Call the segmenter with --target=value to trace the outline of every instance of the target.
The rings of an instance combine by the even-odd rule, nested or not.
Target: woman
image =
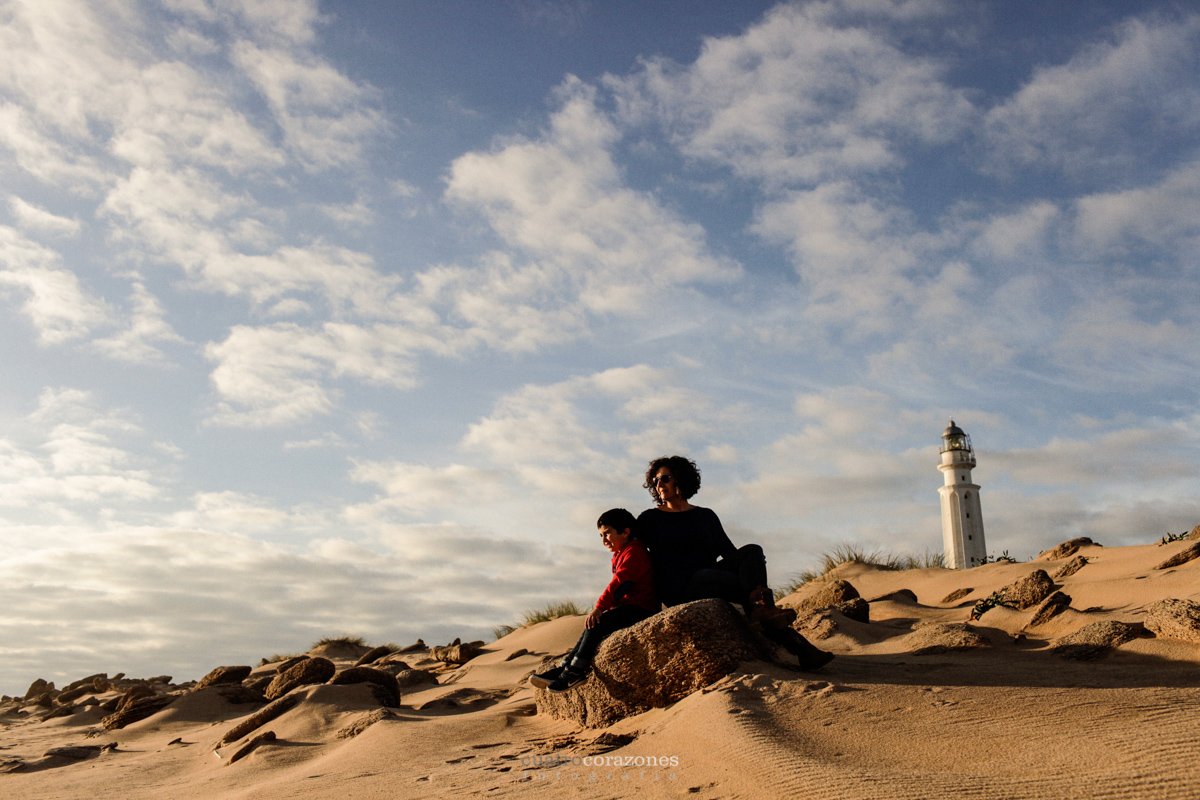
[[[638,516],[638,535],[650,551],[658,594],[663,603],[668,606],[700,599],[719,598],[741,605],[752,621],[759,623],[764,633],[798,657],[801,668],[808,670],[818,669],[833,658],[832,654],[818,649],[790,627],[796,612],[775,606],[773,593],[767,584],[765,557],[760,546],[752,543],[736,549],[714,511],[689,503],[700,487],[701,477],[695,462],[679,455],[657,458],[648,465],[644,485],[657,505]]]

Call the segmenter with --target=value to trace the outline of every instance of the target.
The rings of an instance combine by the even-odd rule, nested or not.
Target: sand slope
[[[186,696],[154,715],[120,730],[102,731],[97,709],[45,720],[50,709],[13,702],[0,707],[0,766],[0,796],[7,798],[386,798],[463,796],[805,798],[1189,798],[1200,796],[1200,724],[1200,644],[1145,633],[1114,647],[1059,650],[1062,640],[1098,622],[1140,623],[1153,602],[1167,598],[1200,600],[1200,558],[1166,570],[1154,568],[1190,542],[1120,548],[1082,547],[1087,566],[1055,583],[1071,599],[1070,608],[1041,625],[1029,625],[1037,610],[995,607],[965,628],[974,604],[1040,568],[1053,575],[1069,558],[984,566],[970,571],[928,570],[889,572],[862,565],[844,565],[834,572],[870,602],[870,622],[857,622],[835,612],[824,614],[818,643],[839,657],[819,675],[802,674],[779,664],[755,662],[669,708],[638,715],[597,732],[539,715],[523,679],[547,656],[566,652],[580,631],[582,618],[565,618],[523,629],[487,646],[484,653],[460,668],[441,665],[424,652],[405,655],[410,664],[439,671],[438,682],[405,690],[400,708],[383,710],[365,685],[302,687],[302,702],[255,733],[271,730],[276,737],[232,764],[230,758],[252,735],[218,748],[222,735],[259,706],[235,705],[208,688]],[[943,598],[966,587],[971,592],[947,604]],[[354,659],[325,653],[343,668]]]

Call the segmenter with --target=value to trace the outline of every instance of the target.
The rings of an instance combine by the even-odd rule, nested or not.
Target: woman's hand
[[[601,614],[597,609],[594,608],[588,615],[585,620],[585,628],[590,629],[594,628],[598,621]]]

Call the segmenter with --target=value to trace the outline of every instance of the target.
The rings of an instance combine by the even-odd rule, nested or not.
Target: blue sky
[[[160,3],[3,0],[0,4],[0,672],[0,692],[19,693],[34,676],[68,680],[98,670],[199,677],[208,667],[296,649],[335,632],[399,642],[481,636],[552,600],[592,601],[608,569],[592,525],[601,510],[649,504],[639,478],[649,458],[678,451],[698,460],[705,478],[696,502],[716,509],[736,542],[761,542],[780,583],[841,542],[911,554],[939,550],[937,444],[951,416],[975,438],[989,551],[1023,558],[1077,534],[1111,545],[1149,541],[1200,523],[1197,315],[1200,227],[1200,14],[1182,3],[702,2],[348,2],[169,0]]]

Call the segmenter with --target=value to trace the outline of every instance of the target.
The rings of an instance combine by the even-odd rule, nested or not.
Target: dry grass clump
[[[586,610],[580,609],[574,601],[561,601],[549,605],[539,610],[529,610],[523,615],[522,627],[559,618],[565,616],[575,616],[585,614]]]
[[[574,602],[569,600],[552,603],[541,609],[532,609],[525,612],[520,625],[499,625],[493,629],[493,635],[497,640],[512,633],[521,628],[566,616],[576,616],[586,614],[588,609],[582,609]]]
[[[324,637],[318,640],[310,649],[310,650],[325,646],[366,647],[366,643],[363,637],[342,635],[344,636]]]
[[[794,576],[790,583],[775,592],[777,599],[793,592],[805,584],[823,577],[841,565],[848,563],[869,565],[881,569],[893,571],[944,567],[943,554],[927,551],[921,555],[900,555],[878,550],[869,551],[857,545],[843,544],[822,555],[818,568],[804,570]]]

